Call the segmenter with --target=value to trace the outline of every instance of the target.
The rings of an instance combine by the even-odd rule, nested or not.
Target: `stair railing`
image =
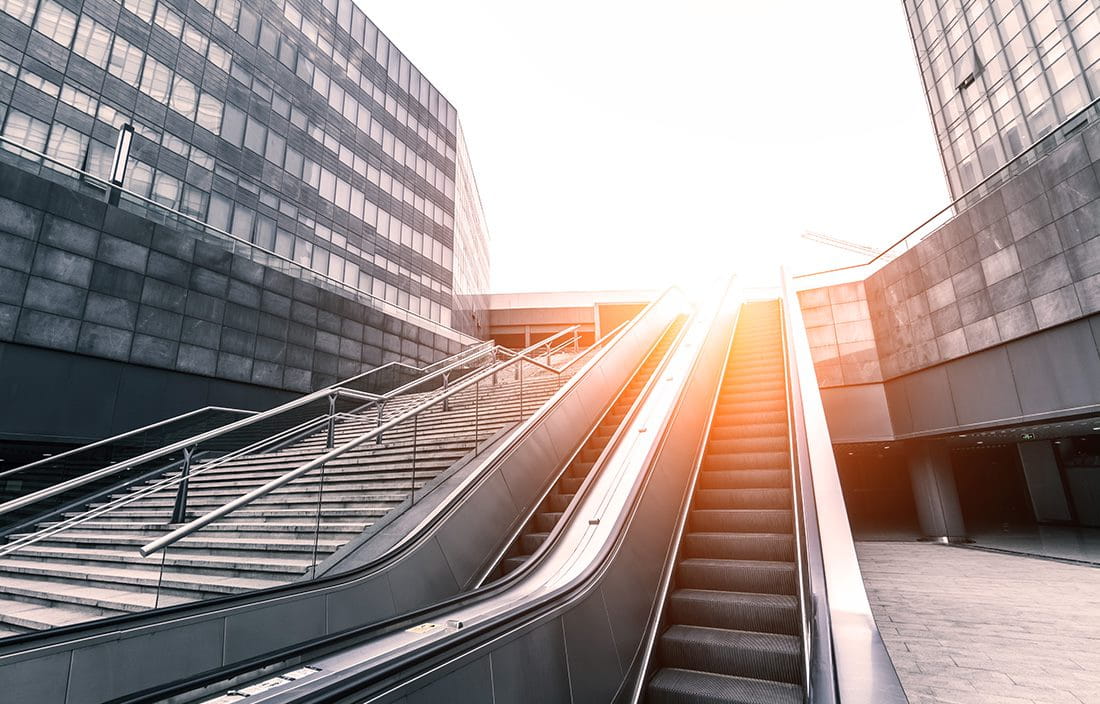
[[[625,323],[558,367],[545,362],[563,350],[577,347],[577,326],[572,326],[521,351],[497,349],[504,359],[495,365],[471,374],[437,394],[394,415],[364,432],[317,457],[212,510],[141,547],[140,554],[148,557],[160,551],[163,564],[172,545],[277,490],[299,481],[306,482],[310,496],[316,491],[310,523],[312,543],[308,562],[302,565],[306,574],[312,574],[323,557],[320,542],[326,516],[323,507],[325,492],[332,479],[326,469],[336,460],[383,437],[390,438],[392,447],[408,449],[407,483],[393,489],[395,500],[414,505],[439,468],[424,468],[426,450],[422,442],[427,437],[463,443],[463,449],[471,449],[498,427],[522,420],[528,413],[532,413],[579,368],[579,363],[604,346],[625,328]],[[466,412],[466,426],[452,430],[433,426],[432,420],[439,418],[446,422],[445,407]],[[494,398],[496,403],[485,403],[487,395]],[[542,392],[535,396],[532,404],[532,390]]]
[[[0,504],[0,516],[35,505],[46,506],[53,500],[95,483],[133,472],[154,462],[166,463],[188,454],[194,456],[198,450],[212,448],[226,450],[219,443],[232,442],[231,434],[246,435],[248,431],[261,430],[265,437],[283,436],[288,425],[306,430],[300,423],[300,416],[315,417],[318,410],[333,418],[337,410],[336,403],[340,398],[356,404],[355,411],[374,404],[380,404],[437,380],[446,380],[478,360],[488,360],[488,364],[494,364],[498,354],[497,348],[492,342],[482,342],[429,366],[434,368],[431,372],[382,394],[361,391],[350,387],[370,382],[388,372],[404,371],[419,374],[424,373],[422,368],[400,362],[391,362],[260,413],[240,411],[245,417],[161,446],[42,489],[15,498]],[[139,430],[121,434],[64,454],[67,460],[103,447],[110,442],[123,442]],[[32,470],[41,471],[53,457],[6,471],[2,477],[9,480],[13,475]],[[176,422],[192,414],[184,414],[161,423]],[[244,446],[253,446],[250,437]],[[239,443],[229,449],[240,447]]]

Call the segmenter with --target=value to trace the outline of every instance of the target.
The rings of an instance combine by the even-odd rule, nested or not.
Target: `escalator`
[[[283,668],[266,663],[271,680],[246,682],[238,691],[257,691],[256,704],[383,702],[546,702],[794,704],[903,704],[907,700],[870,612],[855,556],[800,311],[792,309],[786,300],[719,305],[711,320],[695,325],[666,363],[644,401],[624,421],[619,442],[536,553],[500,582],[339,641],[291,654]]]
[[[798,569],[796,558],[786,385],[778,301],[745,304],[740,315],[701,466],[667,604],[668,625],[658,640],[655,673],[649,682],[645,701],[655,704],[686,704],[702,702],[728,702],[740,704],[795,704],[804,700]]]
[[[584,444],[505,553],[503,558],[493,571],[494,578],[504,577],[524,564],[546,540],[581,487],[599,458],[604,452],[629,411],[678,336],[686,320],[684,315],[673,322]]]

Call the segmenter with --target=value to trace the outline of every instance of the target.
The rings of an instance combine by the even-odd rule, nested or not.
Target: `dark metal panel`
[[[453,671],[432,682],[426,686],[407,695],[405,699],[409,704],[436,704],[443,702],[458,704],[481,704],[494,701],[492,670],[489,657],[485,656]]]
[[[1012,342],[1007,345],[1008,356],[1016,386],[1020,405],[1024,413],[1046,412],[1100,403],[1100,359],[1089,321],[1079,321]]]
[[[914,427],[904,380],[892,380],[884,384],[886,400],[890,415],[891,424],[896,434],[905,434],[913,431]]]
[[[329,594],[327,598],[327,618],[326,631],[330,633],[383,620],[397,614],[391,587],[388,577],[385,573],[368,576],[352,585]]]
[[[500,471],[517,506],[526,507],[530,506],[540,488],[544,485],[552,468],[563,460],[553,446],[553,442],[546,428],[541,426],[533,431],[522,446],[510,455],[507,462],[501,467]],[[545,468],[545,472],[534,472],[531,468]]]
[[[71,656],[70,652],[61,652],[14,663],[6,666],[0,679],[0,690],[9,694],[17,692],[23,701],[39,704],[64,704]]]
[[[526,704],[549,704],[572,701],[570,691],[563,630],[561,620],[556,618],[497,649],[491,655],[492,679],[495,704],[521,703]]]
[[[853,442],[892,439],[894,435],[884,384],[863,384],[865,385],[824,388],[820,390],[831,437],[834,442]]]
[[[589,701],[610,702],[620,683],[623,675],[623,666],[618,657],[610,621],[604,601],[602,588],[591,594],[579,605],[563,615],[569,678],[575,702]]]
[[[221,664],[222,646],[222,624],[220,620],[210,620],[168,630],[130,637],[119,641],[109,641],[77,649],[73,653],[68,685],[67,704],[97,704],[113,697],[117,691],[138,690],[172,680],[190,673],[214,668]],[[195,647],[196,643],[202,643],[202,647]]]
[[[281,601],[272,605],[233,613],[225,619],[225,629],[224,662],[231,663],[256,655],[324,634],[325,620],[325,598],[323,594],[295,600],[290,604]],[[131,688],[120,688],[113,691],[135,691]],[[196,643],[206,642],[193,639],[192,646]]]
[[[904,381],[906,394],[908,398],[914,430],[917,431],[956,426],[958,422],[952,400],[946,370],[942,367],[934,367],[906,377]]]
[[[957,414],[957,421],[961,424],[978,423],[1019,416],[1021,412],[1007,350],[1002,346],[959,359],[946,366],[951,393]]]
[[[491,550],[500,543],[503,528],[512,524],[519,511],[504,481],[499,474],[495,473],[488,478],[455,516],[449,521],[447,530],[439,532],[438,538],[439,544],[458,584],[466,586],[486,560]]]
[[[459,588],[439,544],[437,535],[424,543],[417,551],[398,562],[389,572],[395,605],[399,612],[405,612],[434,602],[455,594]]]

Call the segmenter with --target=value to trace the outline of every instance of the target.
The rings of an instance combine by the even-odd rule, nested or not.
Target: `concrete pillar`
[[[966,540],[964,523],[948,449],[945,444],[928,441],[918,441],[908,445],[908,462],[915,503],[922,532],[927,538],[940,542],[961,542]]]
[[[1069,522],[1073,519],[1053,446],[1049,440],[1017,443],[1017,448],[1036,518],[1040,522]]]

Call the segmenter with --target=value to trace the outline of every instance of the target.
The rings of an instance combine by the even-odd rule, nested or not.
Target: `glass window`
[[[217,0],[215,15],[231,28],[235,29],[237,18],[240,8],[239,0]]]
[[[256,44],[259,25],[259,19],[253,11],[246,7],[240,10],[239,16],[238,33],[244,40],[251,44]]]
[[[281,167],[283,164],[283,155],[285,147],[285,140],[272,130],[268,130],[266,148],[264,153],[267,160]]]
[[[154,6],[154,0],[124,0],[123,5],[124,7],[147,23],[152,21]]]
[[[38,152],[44,151],[46,146],[49,127],[45,122],[35,119],[20,111],[12,109],[8,114],[4,127],[3,136],[16,144],[4,143],[3,147],[18,154],[22,151],[15,145],[19,145]]]
[[[109,173],[111,165],[113,161],[114,147],[94,140],[90,144],[87,151],[84,169],[93,175],[105,180],[109,178]]]
[[[61,90],[61,100],[65,103],[89,115],[94,117],[96,112],[97,102],[92,96],[65,83]]]
[[[224,107],[222,123],[220,133],[221,137],[235,146],[240,147],[243,140],[246,122],[246,117],[243,111],[242,111],[230,103],[226,103]]]
[[[73,51],[92,63],[102,68],[106,68],[110,44],[112,35],[107,28],[84,15],[77,28],[73,47]]]
[[[184,184],[178,210],[199,220],[205,219],[206,214],[207,196],[205,192],[193,186]]]
[[[211,95],[203,93],[199,98],[198,103],[198,109],[196,119],[197,124],[215,134],[218,134],[222,119],[222,103]]]
[[[35,30],[63,46],[68,47],[72,41],[77,23],[77,15],[52,0],[43,0],[38,12],[37,18],[34,25]]]
[[[77,130],[61,123],[56,123],[52,126],[46,153],[64,164],[74,168],[81,168],[88,138]]]
[[[263,215],[259,215],[256,220],[254,236],[253,242],[259,246],[270,251],[274,251],[275,241],[275,224],[273,220]]]
[[[210,41],[207,57],[210,62],[224,71],[228,72],[231,64],[232,56],[226,49],[216,42]]]
[[[124,183],[124,187],[144,197],[148,197],[154,174],[152,166],[141,161],[131,160],[128,172]]]
[[[285,119],[289,119],[290,111],[290,105],[288,100],[281,95],[275,94],[272,98],[272,106],[274,111],[279,115]]]
[[[183,43],[201,55],[206,54],[208,50],[209,40],[198,30],[190,24],[185,24],[183,32]]]
[[[157,7],[155,15],[155,23],[177,38],[182,35],[184,23],[182,17],[161,2]]]
[[[195,85],[190,81],[178,75],[173,80],[172,92],[170,105],[172,109],[184,116],[193,119],[195,118],[195,113],[198,102],[198,91]]]
[[[36,74],[23,69],[20,74],[19,79],[25,83],[48,95],[55,98],[59,96],[60,92],[60,86]]]
[[[279,45],[278,60],[290,70],[294,72],[295,68],[297,55],[297,48],[284,36]]]
[[[301,153],[291,147],[287,146],[285,156],[285,170],[292,175],[298,178],[302,177],[302,172],[303,158]]]
[[[152,199],[157,202],[169,208],[175,208],[180,195],[181,186],[181,182],[177,179],[163,172],[157,172],[155,178],[152,191]]]
[[[288,258],[292,257],[294,242],[294,236],[289,232],[281,228],[277,230],[274,248],[276,253]]]
[[[249,116],[247,119],[247,127],[245,133],[243,146],[261,155],[264,153],[266,137],[266,127],[253,117]]]
[[[252,228],[255,216],[253,211],[238,204],[234,211],[230,233],[237,237],[246,241],[251,241]]]
[[[326,273],[328,268],[330,253],[328,250],[321,247],[315,247],[313,252],[312,267],[315,271],[322,273]]]
[[[36,5],[33,0],[0,0],[0,10],[15,18],[16,20],[29,25],[34,16]]]
[[[208,215],[206,220],[208,224],[223,231],[228,231],[233,209],[233,205],[232,201],[220,193],[216,192],[212,192],[210,196],[209,209]]]
[[[296,239],[294,246],[294,260],[303,267],[310,267],[313,254],[313,244],[307,240],[301,239]]]
[[[143,52],[122,38],[116,36],[112,50],[108,71],[113,75],[127,83],[133,85],[137,83],[141,70],[142,61],[144,57]]]
[[[260,29],[259,40],[259,46],[272,56],[276,56],[278,52],[278,35],[271,22],[263,22]]]
[[[161,103],[167,103],[171,87],[172,72],[169,68],[152,57],[148,57],[143,68],[140,90]]]

